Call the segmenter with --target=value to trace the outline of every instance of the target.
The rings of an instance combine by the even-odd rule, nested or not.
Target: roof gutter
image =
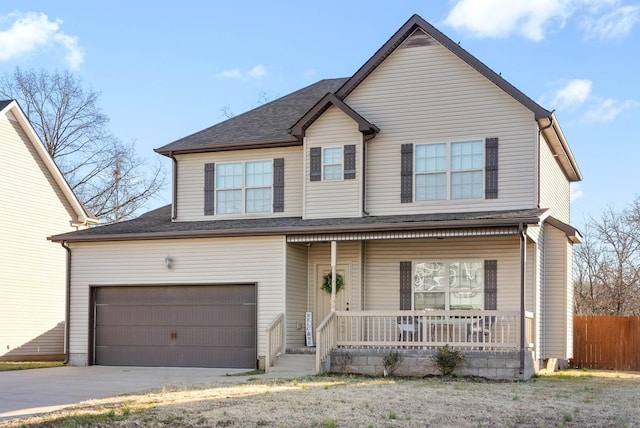
[[[223,237],[261,236],[294,235],[301,235],[317,233],[323,234],[368,232],[375,231],[391,231],[421,229],[425,230],[516,226],[520,224],[538,224],[540,220],[539,216],[507,219],[484,219],[440,221],[427,221],[362,224],[358,225],[350,224],[337,225],[331,227],[324,225],[281,227],[267,227],[240,229],[197,230],[144,232],[132,233],[94,234],[80,235],[75,233],[52,236],[47,238],[54,242],[90,242],[113,241],[147,240]]]
[[[160,148],[154,149],[155,152],[167,157],[171,157],[171,155],[180,154],[210,153],[237,150],[259,149],[278,148],[283,147],[302,146],[302,140],[292,138],[288,139],[272,140],[271,141],[245,142],[221,144],[187,148],[182,149],[178,148],[168,149]]]
[[[68,364],[70,356],[69,349],[70,327],[70,305],[71,283],[71,259],[72,255],[71,250],[66,241],[61,242],[62,247],[66,250],[67,255],[66,260],[66,285],[65,308],[65,317],[64,340],[64,359],[63,364]]]
[[[573,182],[581,181],[583,177],[575,159],[569,147],[565,137],[552,111],[548,116],[538,119],[538,123],[540,127],[540,133],[544,135],[551,146],[552,150],[562,167],[568,179]],[[548,125],[542,126],[541,120],[544,119],[548,121]]]

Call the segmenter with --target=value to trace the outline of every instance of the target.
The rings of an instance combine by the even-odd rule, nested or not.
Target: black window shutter
[[[498,138],[487,138],[485,141],[485,199],[498,199]]]
[[[401,149],[401,203],[409,203],[413,202],[413,144],[402,144]]]
[[[322,176],[321,172],[322,166],[321,151],[321,147],[312,147],[310,150],[310,181],[321,181],[321,176]]]
[[[215,164],[213,163],[205,163],[204,174],[204,215],[215,215]]]
[[[273,160],[273,212],[284,212],[284,158],[277,158]]]
[[[412,310],[412,263],[409,261],[401,261],[400,264],[400,294],[399,298],[400,304],[400,310]]]
[[[484,285],[484,310],[497,310],[497,260],[484,260],[484,276],[485,280]]]
[[[356,145],[344,145],[344,179],[356,179]]]

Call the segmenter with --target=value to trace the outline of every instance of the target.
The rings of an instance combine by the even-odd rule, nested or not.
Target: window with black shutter
[[[276,158],[273,162],[273,212],[284,212],[284,158]]]
[[[498,138],[487,138],[485,141],[485,199],[498,199]]]
[[[207,163],[204,167],[204,177],[205,175],[204,184],[204,215],[215,215],[215,163]]]
[[[356,145],[344,145],[344,179],[356,179]]]
[[[409,203],[413,202],[413,144],[402,144],[401,149],[401,203]]]

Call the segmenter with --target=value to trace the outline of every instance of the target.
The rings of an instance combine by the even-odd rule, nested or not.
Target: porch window
[[[484,299],[484,262],[468,260],[466,261],[429,262],[415,262],[413,272],[413,310],[482,310]]]

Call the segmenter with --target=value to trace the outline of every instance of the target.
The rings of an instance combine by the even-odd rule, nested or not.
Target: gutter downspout
[[[369,213],[367,212],[366,197],[366,164],[367,160],[366,156],[367,150],[367,140],[363,137],[362,166],[361,176],[362,184],[361,188],[362,190],[362,211],[363,217],[369,216]]]
[[[71,257],[72,255],[70,247],[67,244],[65,240],[61,242],[62,247],[66,250],[67,254],[66,267],[66,287],[65,310],[65,318],[64,341],[64,352],[65,358],[63,364],[67,365],[70,357],[69,352],[70,324],[70,305],[71,283]]]
[[[526,319],[525,307],[526,275],[526,226],[522,223],[519,224],[520,246],[520,285],[521,301],[520,316],[521,320],[520,325],[520,364],[519,373],[524,375],[525,367],[525,335],[526,331],[525,327]]]
[[[169,156],[172,160],[173,163],[172,174],[172,221],[176,220],[177,216],[177,182],[178,174],[177,176],[178,168],[178,163],[172,151],[170,151]]]

